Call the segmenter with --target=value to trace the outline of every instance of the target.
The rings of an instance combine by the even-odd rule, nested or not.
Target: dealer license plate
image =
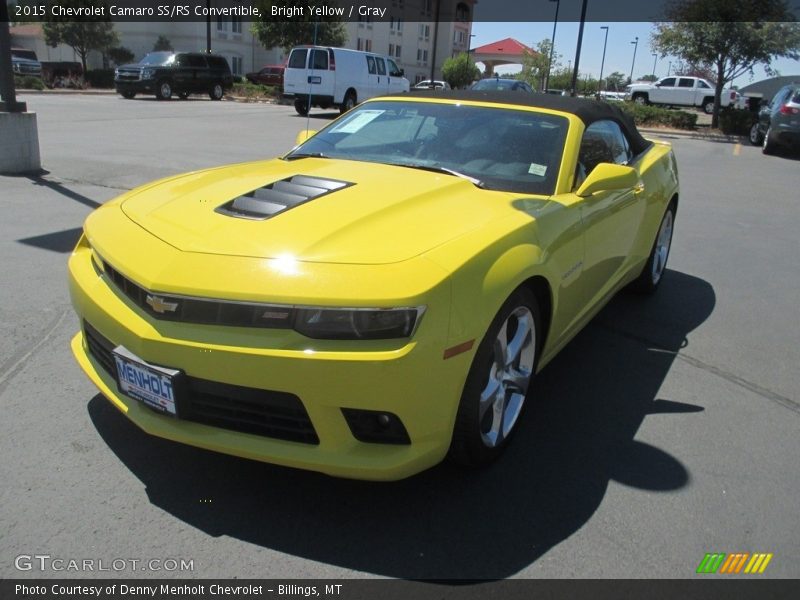
[[[170,369],[149,364],[132,353],[122,346],[117,346],[113,352],[118,375],[117,379],[119,390],[126,395],[159,411],[172,415],[177,416],[175,385],[175,380],[180,374],[179,370]]]

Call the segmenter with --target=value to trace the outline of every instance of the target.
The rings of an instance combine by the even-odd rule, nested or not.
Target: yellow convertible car
[[[69,260],[69,290],[82,327],[71,343],[79,364],[108,400],[144,431],[171,440],[242,457],[352,478],[392,480],[410,476],[449,457],[461,463],[484,466],[499,455],[519,427],[521,410],[536,394],[534,377],[623,285],[653,292],[664,276],[678,201],[677,165],[669,144],[646,141],[618,108],[599,102],[552,96],[493,92],[424,92],[369,100],[317,132],[303,132],[296,147],[281,158],[187,173],[140,187],[104,204],[86,219],[84,233]]]

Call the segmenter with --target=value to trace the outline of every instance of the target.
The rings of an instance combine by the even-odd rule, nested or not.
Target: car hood
[[[131,193],[121,205],[123,212],[138,225],[172,246],[187,252],[266,258],[290,257],[300,261],[363,264],[383,264],[404,261],[478,228],[507,213],[509,193],[480,190],[468,181],[454,176],[382,164],[317,158],[306,158],[292,161],[276,160],[231,166],[192,173],[156,183]],[[260,219],[246,218],[230,209],[233,200],[298,176],[347,184],[338,189],[300,202]]]

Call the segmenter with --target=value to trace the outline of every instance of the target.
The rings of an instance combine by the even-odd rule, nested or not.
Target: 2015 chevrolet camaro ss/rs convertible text
[[[516,432],[525,400],[535,397],[534,375],[625,285],[652,293],[663,279],[678,202],[678,169],[669,144],[646,141],[622,112],[606,103],[553,96],[490,92],[424,92],[367,101],[317,132],[302,132],[297,147],[279,159],[220,167],[172,177],[125,193],[91,213],[69,262],[70,293],[82,325],[71,346],[80,365],[108,400],[143,430],[157,436],[232,455],[353,478],[399,480],[449,457],[461,463],[483,466],[498,456]]]

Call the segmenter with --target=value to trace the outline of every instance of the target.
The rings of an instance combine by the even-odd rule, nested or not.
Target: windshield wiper
[[[303,158],[330,158],[330,157],[320,152],[312,152],[310,153],[294,153],[284,157],[284,160],[291,160]]]
[[[484,188],[484,182],[479,179],[473,177],[457,171],[444,167],[436,165],[415,164],[393,163],[399,166],[422,170],[425,170],[433,172],[449,174],[469,181],[479,188]]]

